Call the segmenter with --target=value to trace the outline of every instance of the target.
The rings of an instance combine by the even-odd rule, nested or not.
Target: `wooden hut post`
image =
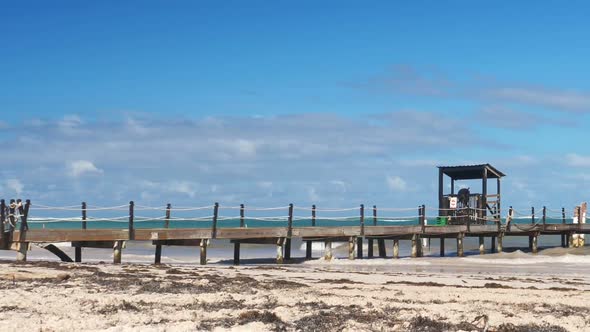
[[[395,259],[399,258],[399,239],[394,239],[393,242],[393,258]]]
[[[568,247],[567,246],[567,237],[565,232],[562,232],[561,235],[561,246],[564,248]],[[562,224],[564,225],[566,224],[566,220],[565,209],[566,208],[562,207]]]
[[[165,213],[165,217],[164,228],[169,228],[170,219],[171,215],[171,205],[169,202],[166,207]],[[161,263],[162,245],[158,243],[156,246],[155,255],[155,259],[154,263],[156,264],[160,264]]]
[[[309,240],[307,241],[306,242],[306,259],[311,259],[312,257],[312,245],[313,241]],[[311,216],[311,223],[312,227],[315,227],[316,225],[316,204],[312,205]]]
[[[234,243],[234,257],[233,264],[235,265],[239,265],[240,263],[240,257],[241,243],[237,239]],[[245,208],[244,204],[240,204],[240,228],[244,228],[245,226]]]
[[[364,218],[364,204],[360,204],[360,235],[357,239],[357,257],[362,259],[363,257],[363,247],[364,227],[364,223],[365,225]]]
[[[285,259],[290,261],[291,257],[291,239],[292,235],[293,217],[293,203],[289,204],[288,215],[288,225],[287,236],[285,246]]]

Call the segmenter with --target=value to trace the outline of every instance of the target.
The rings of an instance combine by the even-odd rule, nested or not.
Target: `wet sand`
[[[456,263],[426,258],[414,260],[367,260],[351,262],[346,260],[325,261],[317,260],[301,264],[276,265],[272,264],[233,266],[219,264],[206,266],[126,264],[119,266],[108,264],[81,264],[50,262],[17,263],[8,261],[0,262],[0,331],[70,331],[74,330],[155,331],[235,330],[240,331],[538,331],[582,331],[590,329],[590,275],[585,267],[576,273],[575,264],[548,262],[542,274],[520,263],[504,269],[462,268],[469,266],[491,266],[487,260],[480,263],[454,258]],[[489,254],[491,260],[503,258]],[[504,257],[513,261],[515,257]]]

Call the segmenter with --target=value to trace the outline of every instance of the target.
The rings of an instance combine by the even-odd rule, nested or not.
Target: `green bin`
[[[440,216],[436,218],[436,225],[439,226],[443,226],[447,225],[448,219],[448,217],[440,217]]]

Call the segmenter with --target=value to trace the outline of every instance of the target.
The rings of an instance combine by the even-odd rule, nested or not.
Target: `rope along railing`
[[[32,215],[27,212],[26,220],[24,210],[25,204],[20,200],[11,200],[9,204],[5,204],[5,220],[2,227],[15,229],[19,220],[31,222],[31,224],[84,223],[82,228],[86,229],[86,224],[100,222],[129,223],[131,232],[135,223],[165,223],[167,228],[170,222],[197,222],[210,223],[225,222],[224,227],[238,227],[248,227],[247,221],[256,221],[262,223],[284,223],[316,226],[322,222],[333,222],[326,225],[334,225],[334,222],[346,225],[357,223],[364,227],[366,217],[375,226],[379,224],[427,223],[440,217],[449,216],[448,211],[462,211],[468,209],[475,212],[470,218],[475,221],[486,222],[499,222],[501,216],[499,212],[491,213],[485,209],[465,207],[454,209],[434,209],[437,215],[428,215],[425,208],[418,207],[418,214],[406,213],[417,208],[374,207],[365,211],[364,207],[324,208],[313,205],[309,207],[291,205],[270,207],[248,206],[243,204],[239,206],[227,206],[218,204],[198,206],[158,206],[136,205],[132,202],[125,205],[102,206],[82,204],[76,205],[55,206],[43,204],[28,204]],[[560,220],[564,223],[572,218],[573,213],[566,213],[564,208],[558,209],[544,207],[536,210],[532,208],[511,209],[513,215],[507,216],[517,224],[523,224],[522,220],[530,219],[530,223],[525,227],[529,228],[550,221]],[[64,216],[60,217],[36,215],[35,213],[47,214],[52,212],[61,213],[79,212],[81,216]],[[193,214],[200,211],[213,211],[213,214],[200,216]],[[239,210],[240,214],[221,214],[220,211],[230,211]],[[116,215],[116,211],[130,211],[127,215]],[[147,211],[145,215],[133,215],[137,211]],[[308,212],[308,217],[303,212],[294,215],[293,211]],[[346,213],[358,210],[357,214]],[[260,215],[268,212],[274,215]],[[174,216],[174,211],[180,214]],[[526,226],[516,226],[520,229]],[[487,215],[481,214],[485,210]],[[287,214],[277,212],[287,212]]]

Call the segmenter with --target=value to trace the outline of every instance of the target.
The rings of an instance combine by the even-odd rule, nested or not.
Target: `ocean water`
[[[585,247],[577,250],[560,248],[561,240],[560,235],[544,235],[539,238],[540,253],[536,255],[528,253],[528,237],[504,237],[504,251],[522,253],[517,257],[504,254],[484,255],[489,261],[482,260],[479,256],[479,243],[477,237],[467,237],[464,242],[465,255],[488,265],[493,265],[495,260],[508,258],[512,265],[521,265],[527,262],[539,262],[539,257],[548,257],[544,264],[548,264],[552,260],[560,262],[554,257],[563,257],[575,254],[577,259],[587,254]],[[431,266],[439,264],[434,262],[446,262],[449,258],[438,258],[440,240],[434,239],[429,241],[424,240],[424,258],[410,259],[411,241],[400,240],[400,255],[403,259],[391,260],[393,244],[391,240],[386,240],[387,259],[378,258],[348,261],[348,243],[333,243],[333,252],[336,259],[329,264],[338,265],[371,266],[375,265],[396,266],[407,265],[414,268],[425,264]],[[29,220],[29,229],[82,229],[82,222],[78,211],[65,212],[60,218],[43,217],[33,211]],[[244,263],[273,264],[276,256],[276,245],[241,244],[241,258]],[[174,246],[164,246],[162,256],[162,262],[172,264],[198,264],[200,248],[196,247]],[[155,247],[149,242],[127,241],[123,254],[123,262],[146,263],[153,263]],[[211,240],[208,250],[208,259],[211,264],[231,264],[233,256],[233,244],[226,240]],[[196,217],[188,213],[178,213],[169,222],[169,228],[212,228],[212,217],[204,214]],[[87,229],[128,229],[128,216],[103,215],[87,219]],[[251,228],[262,227],[288,227],[287,216],[276,216],[277,212],[273,210],[274,216],[269,213],[259,213],[252,217],[245,218],[245,227]],[[353,226],[360,225],[360,216],[346,216],[346,214],[358,213],[358,209],[326,218],[318,217],[315,221],[316,226]],[[388,217],[378,217],[375,224],[385,226],[419,225],[419,217],[403,216],[399,214]],[[112,249],[83,248],[83,261],[89,262],[112,261]],[[135,216],[134,228],[162,228],[166,225],[163,217],[154,215],[142,216]],[[44,249],[34,246],[28,256],[29,260],[58,260],[55,256]],[[305,255],[305,244],[299,239],[292,239],[292,256],[299,263]],[[217,228],[240,227],[240,218],[220,216],[217,223]],[[446,257],[453,257],[456,261],[456,239],[445,239],[445,249]],[[320,259],[324,252],[324,244],[320,242],[313,242],[313,255],[317,262],[324,262]],[[313,225],[311,218],[296,216],[293,221],[293,227],[308,227]],[[75,252],[70,243],[59,243],[60,248],[73,258]],[[530,216],[514,219],[515,224],[532,224]],[[14,259],[16,253],[8,251],[0,251],[0,258]],[[562,218],[547,218],[546,224],[562,224]],[[373,216],[365,216],[365,225],[375,225]],[[486,238],[485,246],[489,253],[491,245],[490,238]],[[367,256],[367,241],[364,241],[364,255]],[[433,217],[426,222],[433,225]],[[378,250],[375,246],[374,253],[377,257]],[[539,218],[534,222],[542,222]],[[566,222],[571,223],[570,217]]]

